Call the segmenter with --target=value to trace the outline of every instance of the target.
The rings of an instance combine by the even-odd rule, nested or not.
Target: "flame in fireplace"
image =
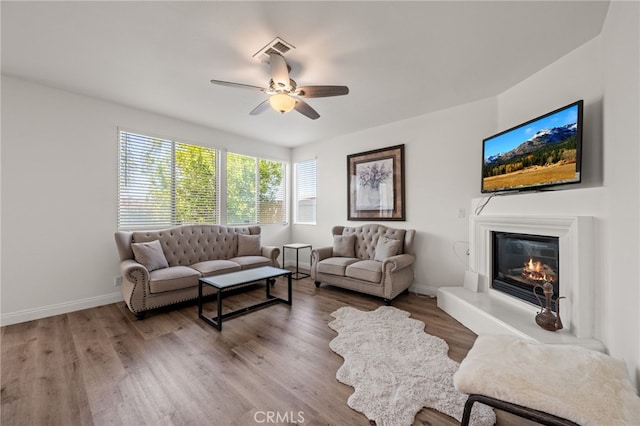
[[[539,281],[554,282],[554,276],[547,274],[544,266],[541,261],[534,260],[533,258],[530,258],[529,261],[524,264],[524,268],[522,274],[523,277],[535,281]]]

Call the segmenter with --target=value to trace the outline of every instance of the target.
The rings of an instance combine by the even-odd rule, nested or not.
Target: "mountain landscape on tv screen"
[[[544,129],[537,132],[533,137],[517,146],[517,147],[507,152],[494,155],[487,158],[485,164],[489,164],[503,161],[507,161],[516,157],[531,153],[541,148],[543,148],[551,144],[561,143],[566,141],[577,133],[577,123],[567,124],[567,125],[550,129]]]
[[[489,156],[485,160],[483,167],[483,190],[493,190],[512,189],[563,182],[568,182],[576,180],[577,172],[576,162],[577,154],[577,123],[571,123],[563,126],[540,130],[530,138],[509,151]]]

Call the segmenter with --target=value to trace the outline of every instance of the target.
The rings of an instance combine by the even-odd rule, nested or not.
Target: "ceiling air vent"
[[[288,52],[296,47],[278,37],[277,37],[269,43],[252,56],[262,62],[269,62],[269,54],[275,53],[279,54],[283,56]]]

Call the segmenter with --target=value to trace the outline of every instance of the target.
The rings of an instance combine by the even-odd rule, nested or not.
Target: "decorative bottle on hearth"
[[[550,282],[546,281],[543,285],[537,284],[533,287],[533,292],[542,309],[536,316],[535,319],[536,323],[545,330],[554,331],[562,329],[563,327],[560,316],[560,307],[559,300],[564,297],[558,297],[555,302],[555,309],[556,313],[554,313],[551,307],[553,292],[553,286]],[[545,305],[543,305],[536,290],[539,286],[542,289],[545,297]]]

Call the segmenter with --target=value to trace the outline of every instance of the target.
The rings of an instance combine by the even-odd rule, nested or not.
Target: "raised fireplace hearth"
[[[470,244],[469,271],[466,276],[464,287],[443,287],[438,290],[438,306],[477,334],[510,334],[541,342],[574,344],[598,350],[604,350],[602,343],[594,339],[593,230],[593,218],[584,216],[475,216],[470,218]],[[559,312],[565,328],[554,332],[540,328],[535,322],[535,316],[541,309],[533,293],[536,283],[543,284],[545,280],[554,283],[554,298],[562,296]],[[499,287],[505,282],[521,291],[513,291],[496,288],[496,280]],[[506,255],[501,263],[495,259],[494,254]]]

